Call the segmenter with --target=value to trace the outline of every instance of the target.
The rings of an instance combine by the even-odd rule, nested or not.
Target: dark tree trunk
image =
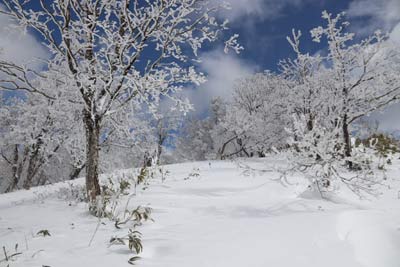
[[[17,186],[19,182],[18,164],[19,160],[19,153],[18,144],[16,144],[14,148],[14,156],[12,170],[13,178],[13,182],[8,192],[13,191]]]
[[[251,157],[251,153],[250,155],[246,150],[244,146],[242,146],[241,148],[241,152],[242,150],[243,152],[246,156],[247,157]]]
[[[307,127],[308,131],[312,131],[314,126],[313,120],[314,120],[312,115],[310,113],[309,118],[307,122]]]
[[[92,203],[95,201],[97,196],[100,195],[101,191],[99,183],[99,155],[100,127],[100,123],[99,119],[92,117],[89,111],[84,111],[84,121],[86,133],[86,188],[89,199]]]
[[[160,144],[158,144],[157,153],[157,165],[160,165],[160,159],[162,152],[162,145]]]
[[[347,158],[351,157],[352,150],[350,133],[349,132],[349,127],[347,114],[345,114],[343,122],[343,129],[344,147],[344,156]],[[346,160],[347,166],[350,168],[348,169],[353,169],[353,162],[350,160]]]
[[[225,154],[225,151],[228,144],[232,142],[238,138],[239,137],[235,136],[225,142],[219,150],[218,148],[218,152],[217,159],[223,160],[227,157],[223,154]]]
[[[344,150],[346,158],[351,156],[352,149],[351,144],[351,140],[349,131],[349,127],[347,114],[345,114],[343,121],[343,134],[344,142],[345,148],[344,146],[345,152]]]
[[[12,169],[13,179],[13,184],[16,185],[18,184],[18,172],[17,174],[18,169],[19,153],[18,145],[17,143],[14,147],[14,156]]]

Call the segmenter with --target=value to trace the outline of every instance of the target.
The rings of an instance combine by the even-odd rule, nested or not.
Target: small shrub
[[[1,263],[4,262],[8,265],[5,266],[9,267],[10,265],[10,263],[8,262],[14,261],[18,255],[21,255],[22,253],[18,251],[18,244],[17,242],[14,248],[14,252],[11,253],[7,251],[6,247],[4,245],[3,247],[3,251],[4,259],[0,258],[0,266],[2,266]]]
[[[141,225],[142,225],[143,222],[148,221],[154,221],[151,218],[152,209],[150,207],[146,207],[138,206],[137,208],[131,211],[127,210],[126,209],[122,218],[116,218],[115,222],[115,226],[117,229],[121,229],[121,225],[125,225],[129,222],[133,222],[134,223],[134,227]]]
[[[129,190],[131,186],[131,183],[127,180],[123,179],[119,181],[119,188],[121,192],[121,193],[126,194],[127,194],[127,190]]]
[[[364,147],[373,149],[377,152],[379,156],[386,157],[400,152],[398,141],[393,138],[389,136],[382,133],[378,134],[374,134],[369,137],[365,139],[357,139],[355,145],[357,147],[358,147],[362,144]]]
[[[129,180],[122,178],[118,179],[115,183],[112,178],[112,177],[109,177],[106,183],[102,185],[101,195],[97,197],[95,202],[90,204],[89,210],[91,214],[97,217],[102,218],[106,217],[113,221],[117,218],[116,213],[119,203],[121,196],[125,196],[129,194],[128,190],[131,188],[131,183]]]
[[[159,174],[160,172],[162,182],[164,182],[166,179],[170,174],[169,170],[165,170],[161,167],[159,167]]]
[[[109,242],[110,246],[115,245],[127,245],[129,249],[137,254],[141,253],[143,251],[143,247],[141,237],[142,239],[142,234],[138,231],[133,229],[129,229],[129,231],[128,235],[121,237],[112,237]]]
[[[147,167],[142,167],[140,170],[139,174],[137,178],[137,184],[140,184],[145,183],[145,182],[147,179],[149,175],[149,172]]]
[[[51,235],[49,231],[45,229],[46,230],[40,230],[39,233],[38,231],[36,235],[39,236],[43,236],[44,237],[49,236],[50,238]]]
[[[188,177],[184,178],[184,180],[188,180],[192,178],[196,178],[200,177],[200,169],[198,168],[193,168],[193,170],[189,173]]]
[[[150,207],[138,206],[135,210],[130,210],[127,208],[132,197],[135,196],[135,193],[131,194],[124,203],[121,202],[121,198],[128,195],[132,184],[130,179],[121,178],[116,181],[109,176],[106,183],[102,185],[101,195],[97,197],[95,202],[89,207],[90,212],[100,219],[95,232],[89,244],[91,243],[96,232],[100,224],[101,218],[106,218],[114,222],[114,224],[117,229],[122,229],[125,225],[129,230],[127,235],[120,237],[112,237],[109,242],[110,245],[127,245],[128,249],[135,252],[135,256],[131,257],[128,261],[129,264],[133,265],[141,258],[136,255],[143,251],[142,238],[142,234],[135,229],[146,221],[152,220],[151,217],[152,210]],[[149,168],[145,167],[141,169],[135,184],[135,190],[138,183],[146,183],[150,174]],[[123,212],[121,212],[121,207],[122,203],[124,206]]]
[[[127,245],[128,249],[133,252],[135,252],[136,255],[140,254],[143,250],[142,239],[142,234],[134,228],[133,229],[129,229],[129,233],[125,236],[121,237],[112,237],[109,242],[110,246],[115,245]],[[136,256],[129,258],[128,263],[134,265],[137,260],[141,258],[137,256]]]

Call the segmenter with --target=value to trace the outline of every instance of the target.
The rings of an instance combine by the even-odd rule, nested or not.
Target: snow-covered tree
[[[194,117],[190,117],[185,120],[183,129],[179,134],[176,144],[176,149],[175,154],[182,160],[193,160],[222,159],[235,155],[239,156],[242,151],[243,145],[236,131],[236,124],[232,123],[232,119],[228,122],[229,113],[228,112],[228,103],[218,97],[211,100],[208,116],[202,119]]]
[[[187,125],[186,132],[181,139],[179,147],[187,148],[187,154],[195,154],[197,157],[189,156],[190,159],[194,159],[203,160],[209,158],[226,159],[224,158],[241,157],[262,156],[272,149],[285,147],[288,134],[285,129],[290,122],[285,98],[287,94],[284,81],[280,76],[269,72],[265,72],[252,75],[236,81],[235,87],[229,101],[225,101],[220,98],[213,99],[210,104],[210,110],[207,118],[193,121]]]
[[[175,110],[171,110],[168,106],[167,108],[163,108],[164,112],[160,111],[160,117],[156,118],[153,124],[154,132],[156,139],[157,147],[155,155],[155,160],[157,164],[160,164],[162,161],[163,152],[169,148],[167,147],[173,147],[178,136],[178,131],[182,128],[183,122],[183,114]],[[164,109],[169,109],[169,110]]]
[[[0,150],[2,166],[3,186],[2,184],[3,191],[8,192],[20,188],[28,189],[32,186],[48,183],[71,178],[69,175],[73,173],[83,155],[84,151],[79,141],[84,137],[82,123],[74,114],[69,113],[69,106],[65,106],[62,102],[55,101],[35,95],[25,100],[17,97],[1,97],[0,102]]]
[[[380,109],[394,102],[398,101],[400,94],[400,81],[398,78],[400,58],[398,48],[394,46],[387,40],[387,36],[378,31],[366,39],[359,42],[354,42],[354,38],[355,34],[347,32],[346,27],[350,24],[347,22],[342,22],[343,14],[340,14],[335,17],[325,11],[322,16],[327,22],[326,27],[318,27],[312,30],[311,34],[315,42],[320,42],[324,37],[328,44],[328,54],[324,60],[329,67],[329,76],[334,81],[332,90],[335,98],[330,101],[334,110],[342,124],[342,133],[346,156],[351,156],[351,149],[350,126],[354,121],[367,115],[373,111]]]
[[[226,122],[236,126],[229,127],[234,128],[239,138],[246,142],[247,150],[251,155],[255,154],[262,155],[272,148],[280,148],[286,145],[287,134],[285,130],[289,122],[288,116],[287,95],[287,89],[285,86],[285,81],[278,75],[268,72],[263,73],[258,73],[237,81],[232,98],[232,102],[228,109]]]
[[[303,53],[300,49],[300,38],[302,35],[300,31],[296,33],[293,29],[292,33],[292,37],[286,37],[296,55],[294,59],[289,58],[280,61],[278,65],[280,69],[280,75],[283,79],[282,88],[287,94],[285,98],[287,109],[289,115],[298,119],[301,118],[307,118],[307,128],[311,131],[313,128],[314,120],[321,110],[321,106],[324,102],[323,98],[326,97],[326,90],[321,90],[326,84],[323,77],[325,73],[325,70],[322,57],[318,55],[311,55],[308,53]]]
[[[347,22],[341,22],[343,13],[335,17],[324,11],[322,16],[327,22],[327,26],[313,29],[310,33],[317,43],[326,38],[328,48],[326,56],[314,55],[300,52],[299,46],[301,33],[294,33],[293,38],[289,40],[297,55],[296,59],[281,62],[282,72],[290,89],[289,102],[293,119],[292,128],[288,128],[291,137],[290,144],[295,157],[290,160],[295,165],[295,169],[311,173],[313,185],[320,187],[330,188],[334,181],[338,180],[348,185],[350,189],[359,194],[363,191],[370,192],[373,184],[378,182],[376,161],[368,150],[361,147],[354,148],[351,139],[350,126],[358,120],[373,112],[398,101],[400,93],[400,81],[395,77],[400,69],[398,48],[389,42],[386,37],[379,32],[364,40],[357,42],[354,38],[354,34],[346,32]]]
[[[211,133],[213,126],[208,118],[203,120],[196,118],[191,117],[187,117],[184,123],[183,129],[179,132],[179,136],[176,142],[175,157],[180,161],[198,161],[210,159],[215,159],[215,152],[213,140]]]
[[[146,104],[151,111],[155,111],[161,96],[172,99],[183,110],[188,110],[189,104],[173,96],[189,83],[201,84],[206,78],[194,68],[192,62],[198,59],[198,51],[204,42],[214,42],[226,28],[226,22],[221,22],[213,15],[226,5],[213,5],[213,1],[201,0],[160,0],[148,1],[126,0],[59,0],[51,1],[39,0],[4,0],[5,9],[1,13],[15,20],[20,27],[38,33],[50,53],[49,60],[44,61],[44,71],[38,72],[23,66],[18,66],[11,62],[0,61],[0,71],[8,77],[2,80],[1,87],[10,90],[19,89],[40,94],[51,99],[58,98],[45,84],[52,77],[57,76],[57,84],[74,93],[74,98],[69,100],[78,103],[86,133],[86,184],[89,197],[92,201],[101,193],[98,180],[101,131],[108,117],[123,110],[127,104],[137,105]],[[238,52],[242,48],[238,45],[236,34],[225,42],[225,49],[232,48]]]

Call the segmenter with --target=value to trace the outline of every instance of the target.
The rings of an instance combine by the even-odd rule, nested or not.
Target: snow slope
[[[131,202],[132,207],[149,204],[154,210],[152,216],[155,222],[147,222],[139,229],[143,234],[144,251],[136,265],[146,267],[311,267],[400,267],[400,201],[398,195],[400,187],[397,179],[399,163],[395,163],[389,173],[392,185],[379,200],[359,201],[350,195],[342,194],[329,201],[298,195],[305,189],[300,183],[288,188],[270,179],[278,177],[276,173],[270,172],[253,176],[244,176],[241,169],[231,162],[198,162],[166,166],[170,173],[165,182],[154,178],[146,190],[139,190],[137,196]],[[57,198],[56,191],[68,184],[57,185],[4,195],[0,195],[0,247],[5,246],[9,254],[13,252],[16,242],[22,254],[9,261],[10,267],[92,267],[131,266],[126,262],[133,254],[124,246],[108,246],[109,237],[126,233],[126,229],[117,230],[111,221],[104,219],[98,230],[90,247],[88,245],[99,220],[88,214],[86,204],[70,202]],[[250,163],[256,167],[276,163],[273,158],[262,161],[254,160]],[[42,229],[49,230],[51,237],[40,237],[35,234]],[[199,177],[186,177],[195,169],[199,169]],[[4,256],[0,250],[0,260]],[[0,266],[6,266],[4,261]]]

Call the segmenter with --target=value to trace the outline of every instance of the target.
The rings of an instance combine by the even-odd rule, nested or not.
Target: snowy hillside
[[[143,252],[134,265],[146,267],[244,267],[294,267],[321,267],[396,267],[400,266],[400,201],[398,197],[399,187],[393,186],[378,199],[367,201],[356,201],[352,195],[341,194],[326,201],[303,193],[305,189],[301,184],[285,187],[271,179],[279,175],[272,172],[247,176],[232,162],[197,162],[167,166],[169,172],[164,182],[158,177],[151,180],[148,185],[137,188],[137,194],[129,203],[129,207],[150,206],[153,210],[151,216],[154,221],[144,222],[138,229],[143,235]],[[128,228],[117,229],[110,220],[103,218],[96,233],[97,219],[88,213],[87,204],[59,198],[71,185],[64,183],[51,186],[1,195],[0,200],[0,246],[6,250],[9,261],[4,261],[4,251],[0,251],[0,266],[21,267],[91,267],[130,266],[128,261],[134,254],[127,246],[119,245],[108,246],[112,236],[124,236]],[[253,167],[265,167],[268,161],[271,167],[275,162],[271,159],[249,161]],[[388,174],[391,180],[397,177],[399,162],[395,162]],[[130,171],[121,171],[115,178]],[[44,236],[43,230],[47,230],[50,236]],[[95,232],[94,239],[89,247],[90,240]],[[390,181],[398,186],[398,181]],[[85,182],[81,179],[76,184]]]

